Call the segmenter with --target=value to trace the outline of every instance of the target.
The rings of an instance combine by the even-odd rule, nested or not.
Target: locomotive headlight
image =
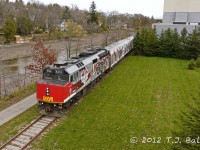
[[[46,95],[49,96],[50,94],[50,90],[47,86],[46,91]]]

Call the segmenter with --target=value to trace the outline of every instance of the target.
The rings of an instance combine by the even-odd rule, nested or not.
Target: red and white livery
[[[131,50],[132,46],[133,36],[130,37],[112,44],[104,48],[93,48],[81,53],[80,53],[79,57],[75,57],[69,60],[60,60],[56,62],[52,65],[45,68],[43,72],[42,80],[37,83],[37,94],[36,94],[38,102],[38,107],[40,111],[44,114],[57,116],[61,113],[68,109],[70,105],[78,100],[80,96],[84,94],[87,89],[95,84],[98,79],[105,73],[107,72]]]

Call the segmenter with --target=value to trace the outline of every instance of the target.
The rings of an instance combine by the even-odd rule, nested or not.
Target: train
[[[52,64],[47,66],[44,68],[41,80],[37,82],[36,87],[36,96],[38,103],[38,108],[41,114],[59,117],[63,115],[69,109],[71,105],[77,102],[80,98],[83,95],[92,87],[95,85],[98,80],[102,78],[103,75],[107,73],[124,57],[129,53],[132,48],[133,41],[134,37],[132,36],[114,43],[104,48],[100,48],[96,47],[90,48],[83,52],[82,52],[77,56],[71,58],[67,60],[59,60]]]

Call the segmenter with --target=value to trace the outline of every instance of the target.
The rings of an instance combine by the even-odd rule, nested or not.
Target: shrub
[[[200,68],[200,57],[198,57],[196,61],[196,67],[199,68]]]
[[[195,60],[193,59],[192,58],[188,65],[188,69],[193,70],[195,68],[196,64]]]

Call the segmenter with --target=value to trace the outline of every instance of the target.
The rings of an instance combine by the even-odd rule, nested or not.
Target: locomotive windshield
[[[44,80],[57,81],[66,82],[64,83],[69,82],[69,74],[62,69],[52,69],[48,68],[44,70],[43,74],[43,78]]]

